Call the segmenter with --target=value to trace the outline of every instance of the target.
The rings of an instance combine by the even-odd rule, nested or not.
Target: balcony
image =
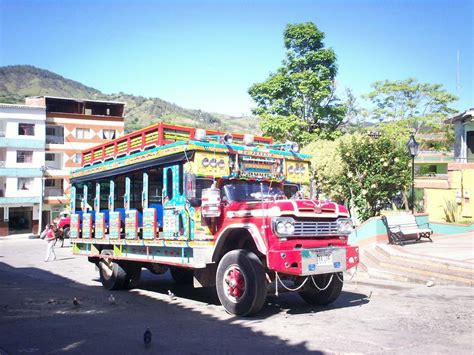
[[[63,196],[64,194],[64,192],[62,188],[45,188],[44,193],[44,197],[54,197]]]
[[[431,151],[420,151],[418,156],[415,159],[415,164],[428,163],[446,163],[453,162],[454,160],[454,154],[453,152]]]
[[[6,206],[9,205],[14,205],[29,204],[27,205],[33,204],[37,204],[41,201],[39,196],[32,196],[30,197],[0,197],[0,205]]]
[[[64,144],[64,136],[56,136],[46,135],[46,144]]]
[[[435,180],[433,179],[442,180],[447,180],[449,176],[446,172],[446,174],[430,173],[426,173],[428,174],[418,175],[417,176],[416,174],[415,179],[420,180]]]

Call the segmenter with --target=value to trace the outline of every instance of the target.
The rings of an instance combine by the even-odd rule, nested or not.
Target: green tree
[[[302,148],[302,153],[309,154],[312,156],[311,161],[311,166],[313,178],[316,184],[317,190],[326,196],[338,201],[344,201],[346,198],[342,195],[343,191],[340,182],[341,178],[345,171],[345,167],[339,153],[338,148],[340,141],[351,136],[347,135],[333,140],[318,140],[314,141]]]
[[[360,106],[357,96],[353,92],[350,88],[346,88],[344,95],[342,99],[343,103],[346,108],[346,112],[345,116],[341,129],[345,132],[353,132],[364,131],[366,126],[369,113],[367,109]]]
[[[401,193],[406,204],[406,192],[411,180],[410,159],[405,146],[406,140],[400,139],[400,134],[391,132],[391,127],[384,127],[382,134],[379,138],[373,138],[361,133],[347,134],[333,141],[321,140],[310,144],[304,148],[303,152],[313,155],[312,162],[313,175],[319,190],[326,196],[340,202],[344,202],[357,211],[357,215],[362,221],[379,214],[382,208],[389,204],[397,194]]]
[[[399,193],[406,195],[406,189],[409,185],[411,180],[410,159],[405,146],[406,141],[396,139],[400,137],[385,133],[379,138],[372,138],[367,135],[355,134],[351,136],[350,140],[342,141],[339,145],[339,153],[345,167],[344,172],[339,180],[344,195],[349,197],[351,206],[356,207],[359,217],[363,220],[378,215],[383,207],[390,203],[393,197]]]
[[[457,111],[448,106],[457,100],[458,98],[442,89],[442,85],[425,83],[419,83],[416,79],[410,78],[405,80],[391,81],[387,80],[383,81],[378,81],[372,84],[373,91],[368,94],[367,97],[375,107],[372,111],[372,118],[384,122],[398,120],[416,133],[430,131],[434,131],[438,132],[443,130],[443,121],[447,116]]]
[[[336,55],[332,49],[324,47],[323,41],[325,34],[317,28],[314,23],[287,24],[284,34],[284,43],[286,50],[286,57],[281,66],[276,72],[271,74],[265,82],[252,84],[248,92],[257,105],[253,112],[261,118],[261,128],[264,134],[272,136],[275,140],[280,141],[290,140],[305,144],[317,137],[333,138],[339,134],[337,130],[344,118],[345,112],[345,107],[335,96],[334,80],[337,72]]]

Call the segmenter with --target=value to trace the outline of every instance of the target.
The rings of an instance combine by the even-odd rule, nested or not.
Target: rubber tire
[[[111,290],[116,290],[123,289],[127,280],[127,275],[125,271],[122,266],[120,266],[116,261],[111,261],[111,271],[112,271],[110,276],[106,274],[103,270],[104,268],[108,268],[107,263],[101,258],[98,265],[99,270],[100,280],[104,288]],[[102,250],[101,255],[106,255],[113,256],[113,250]]]
[[[132,289],[137,287],[140,283],[141,271],[142,270],[141,266],[133,265],[134,264],[130,264],[123,267],[126,273],[126,279],[124,284],[124,288],[128,289]]]
[[[216,287],[219,300],[228,313],[240,316],[249,316],[260,311],[264,305],[267,293],[266,280],[264,267],[258,257],[252,252],[242,249],[229,251],[219,262],[216,275]],[[230,265],[237,265],[244,275],[246,282],[244,294],[239,302],[234,302],[228,298],[224,289],[224,281],[223,283],[224,274]]]
[[[193,283],[194,274],[194,270],[190,269],[183,268],[171,266],[169,267],[171,275],[174,281],[178,284],[184,285]]]
[[[320,291],[314,286],[313,282],[310,277],[307,282],[302,291],[299,291],[299,294],[303,300],[305,300],[308,304],[318,306],[325,306],[335,301],[339,296],[342,290],[343,284],[343,275],[340,271],[339,276],[334,273],[332,275],[333,275],[331,283],[324,291]],[[322,288],[326,286],[332,274],[324,274],[322,275],[314,275],[315,281],[320,288]]]
[[[69,239],[70,237],[70,227],[67,227],[63,229],[63,238],[65,239]]]

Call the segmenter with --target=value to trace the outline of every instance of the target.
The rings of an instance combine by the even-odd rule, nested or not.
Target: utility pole
[[[461,51],[457,50],[457,61],[456,78],[456,93],[458,97],[460,94],[460,58],[460,52]]]
[[[40,235],[42,231],[42,223],[43,223],[42,219],[44,191],[44,178],[46,170],[46,168],[45,166],[41,166],[40,168],[41,174],[41,182],[40,180],[41,185],[41,189],[39,205],[39,209],[38,228],[38,235]]]

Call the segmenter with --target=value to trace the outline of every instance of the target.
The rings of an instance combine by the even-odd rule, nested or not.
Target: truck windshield
[[[286,199],[285,194],[281,191],[280,185],[275,183],[271,184],[267,182],[262,183],[254,181],[229,181],[224,184],[223,190],[225,195],[229,201],[241,202],[246,201],[258,201],[264,199]]]

